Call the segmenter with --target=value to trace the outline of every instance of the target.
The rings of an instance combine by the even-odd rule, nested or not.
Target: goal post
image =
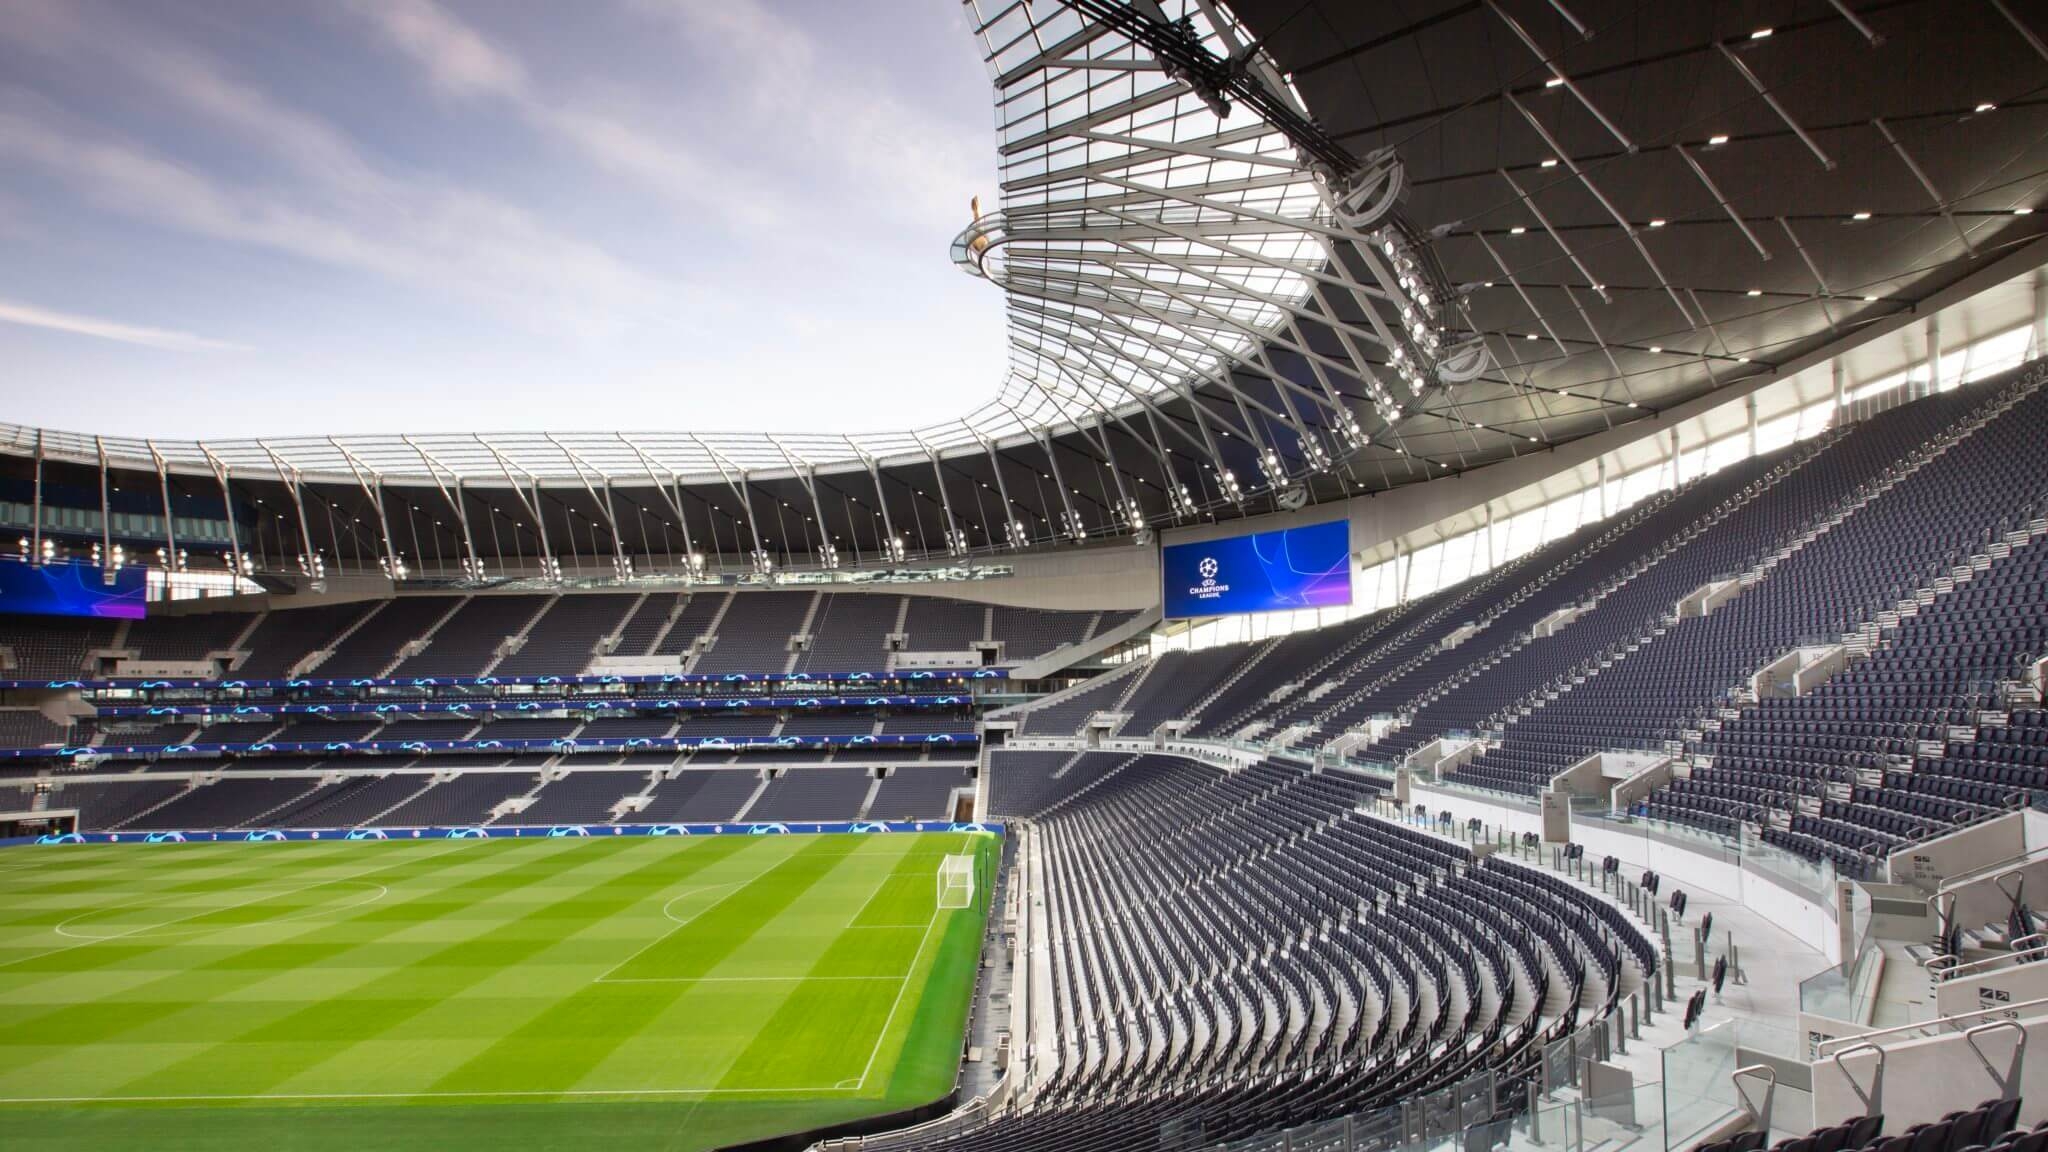
[[[973,907],[977,889],[977,861],[973,854],[946,855],[941,861],[937,874],[937,906],[941,909],[965,909]]]

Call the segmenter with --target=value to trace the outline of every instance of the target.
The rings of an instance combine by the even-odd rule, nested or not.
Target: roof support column
[[[928,446],[924,446],[925,453],[934,473],[934,480],[938,493],[945,524],[945,542],[949,556],[959,557],[965,555],[968,549],[968,541],[956,518],[950,502],[950,496],[945,483],[939,454]]]
[[[687,571],[692,578],[704,575],[705,557],[695,548],[684,511],[680,476],[672,470],[668,470],[669,484],[665,486],[657,475],[654,463],[637,443],[620,434],[619,439],[629,447],[640,461],[650,482],[675,516],[684,541]],[[716,540],[714,531],[714,554],[716,550]]]
[[[1142,506],[1128,493],[1120,466],[1115,456],[1107,423],[1097,422],[1092,429],[1076,420],[1074,430],[1099,453],[1116,491],[1114,516],[1120,516],[1134,533],[1146,531]],[[1072,493],[1064,481],[1050,434],[1042,424],[1035,433],[1046,458],[1063,510],[1063,520],[1054,535],[1064,532],[1076,541],[1085,539],[1086,531],[1071,500]],[[1154,455],[1160,466],[1163,490],[1170,490],[1175,481],[1163,454],[1147,442],[1119,416],[1111,415],[1135,441]],[[1100,404],[1100,397],[1088,389],[1084,379],[1061,366],[1060,371],[1078,389]],[[1049,400],[1056,396],[1041,380],[1032,382]]]
[[[391,531],[384,501],[381,475],[370,469],[330,438],[330,442],[343,456],[375,513],[384,550],[382,565],[386,577],[394,582],[404,579],[407,572]]]
[[[817,489],[815,469],[810,463],[790,452],[787,446],[771,437],[771,441],[789,465],[793,474],[805,490],[813,509],[814,521],[818,528],[819,538],[816,554],[821,566],[829,570],[839,568],[840,560],[836,546],[832,540]]]
[[[480,436],[476,436],[477,440],[496,460],[504,477],[523,508],[533,518],[541,553],[543,577],[558,583],[561,578],[561,568],[551,549],[545,524],[538,479],[521,469],[532,485],[531,499],[512,474],[510,461]],[[571,546],[573,550],[573,526],[571,526]]]
[[[817,489],[815,470],[807,466],[797,471],[797,476],[808,494],[813,508],[813,516],[818,527],[819,537],[818,551],[821,563],[828,569],[836,569],[841,565],[836,545],[833,541]]]
[[[475,547],[463,499],[463,477],[451,469],[448,470],[453,482],[453,492],[441,479],[442,464],[408,439],[401,437],[419,454],[439,492],[450,506],[458,522],[464,548],[463,570],[466,579],[481,580],[484,575],[484,568]]]
[[[750,558],[755,571],[764,576],[772,573],[773,563],[762,541],[749,494],[746,489],[747,471],[734,467],[729,471],[725,457],[699,442],[710,455],[721,476],[740,504],[752,545]]]
[[[657,487],[663,494],[665,500],[676,514],[678,527],[683,537],[686,554],[686,566],[691,576],[698,577],[703,575],[707,565],[705,554],[696,549],[682,506],[682,489],[680,477],[671,475],[673,492],[668,488]],[[712,554],[716,554],[716,540],[714,531]]]
[[[470,570],[467,574],[473,579],[481,580],[485,574],[483,565],[475,546],[464,499],[464,481],[459,475],[454,478],[452,493],[444,489],[442,494],[454,510],[462,536],[466,562]]]
[[[609,479],[603,471],[587,464],[581,457],[558,441],[551,434],[545,437],[569,459],[578,479],[592,500],[595,508],[604,518],[612,537],[614,555],[613,559],[615,579],[623,581],[631,578],[633,564],[624,549],[613,506]],[[596,474],[603,488],[602,494],[593,485],[589,477],[591,473]]]
[[[613,534],[616,571],[619,579],[623,581],[631,579],[634,573],[632,557],[624,549],[622,536],[617,521],[611,480],[607,475],[602,482],[601,505]]]
[[[2030,357],[2038,357],[2048,352],[2048,265],[2036,269],[2033,282],[2034,332]]]
[[[882,518],[884,537],[881,543],[884,560],[893,563],[900,563],[906,558],[906,543],[895,530],[877,461],[865,452],[861,452],[860,457],[869,475],[876,494],[877,507]]]
[[[101,562],[104,567],[105,579],[111,583],[113,573],[121,566],[115,563],[115,555],[111,535],[111,525],[108,465],[103,440],[95,435],[94,440],[98,461],[101,528]]]
[[[319,556],[311,535],[303,497],[301,477],[295,468],[288,469],[282,459],[265,444],[263,449],[270,457],[281,484],[292,501],[296,515],[302,550],[296,559],[302,574],[315,581],[324,580],[324,563]]]
[[[1001,467],[1001,463],[993,442],[979,435],[972,427],[963,422],[963,426],[980,443],[989,460],[997,494],[1001,503],[1003,521],[1002,539],[1013,549],[1023,548],[1029,544],[1029,529],[1016,514]]]
[[[165,598],[169,600],[169,574],[182,569],[183,565],[176,543],[173,512],[168,482],[168,468],[164,458],[151,441],[145,441],[158,474],[163,518],[164,547],[161,558],[166,575]]]
[[[44,432],[37,429],[33,462],[33,480],[31,518],[31,538],[30,563],[38,565],[43,562],[42,513],[43,472],[44,454]]]
[[[1044,429],[1040,428],[1038,432],[1039,443],[1047,458],[1053,482],[1062,505],[1064,522],[1060,527],[1061,531],[1071,539],[1078,542],[1086,539],[1086,530],[1071,501],[1069,488],[1064,480],[1051,437]],[[1118,476],[1113,460],[1110,465],[1113,476]],[[1121,493],[1121,481],[1119,476],[1118,485]]]
[[[868,473],[876,495],[876,505],[882,520],[883,538],[880,543],[883,557],[889,563],[899,563],[905,558],[905,542],[895,531],[877,460],[861,448],[849,437],[843,437],[847,445],[861,462]],[[858,537],[854,539],[856,556],[858,552]]]
[[[1937,311],[1929,315],[1926,325],[1927,333],[1927,365],[1928,369],[1927,394],[1932,395],[1943,390],[1941,377],[1942,339],[1940,315]]]
[[[243,551],[239,539],[229,483],[230,467],[202,445],[201,450],[219,485],[222,496],[232,567],[231,592],[235,586],[235,582],[250,572],[253,566]]]

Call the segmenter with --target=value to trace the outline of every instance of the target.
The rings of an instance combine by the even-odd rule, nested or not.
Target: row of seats
[[[1497,857],[1477,861],[1465,847],[1361,813],[1378,792],[1367,778],[1264,761],[1230,773],[1174,756],[995,752],[990,766],[992,803],[1006,804],[1006,770],[1036,810],[1031,841],[1040,865],[1051,994],[1037,1021],[1036,1068],[1025,1100],[975,1128],[940,1139],[870,1137],[870,1146],[962,1149],[1153,1149],[1222,1141],[1376,1108],[1492,1068],[1512,1076],[1526,1070],[1541,1041],[1606,1010],[1656,972],[1655,950],[1622,913],[1579,888]],[[1083,783],[1047,788],[1081,771]]]
[[[2017,1131],[2016,1124],[2024,1103],[2020,1097],[1986,1100],[1973,1108],[1953,1110],[1934,1122],[1911,1125],[1904,1132],[1884,1136],[1885,1118],[1881,1115],[1864,1116],[1816,1129],[1802,1136],[1789,1138],[1771,1146],[1771,1152],[2041,1152],[2048,1147],[2048,1121],[2039,1122],[2031,1131]],[[1762,1152],[1768,1141],[1767,1133],[1751,1130],[1729,1138],[1695,1146],[1692,1152]]]
[[[121,650],[145,661],[199,661],[219,652],[241,652],[240,662],[220,670],[245,678],[280,678],[307,668],[321,677],[580,674],[599,656],[697,655],[692,672],[875,671],[889,665],[892,635],[906,651],[967,653],[977,644],[998,643],[1011,664],[1036,658],[1124,623],[1130,613],[1002,608],[933,596],[776,590],[772,591],[461,595],[437,594],[264,612],[213,612],[149,618],[123,626],[113,621],[0,617],[0,647],[12,656],[4,675],[21,679],[72,678],[99,671],[89,654]]]
[[[2048,397],[2030,364],[2003,377],[1902,405],[1806,442],[1725,468],[1454,586],[1377,614],[1272,641],[1167,654],[1024,715],[1025,734],[1074,735],[1093,711],[1132,712],[1122,733],[1139,735],[1178,718],[1197,736],[1229,738],[1304,730],[1325,741],[1383,714],[1398,721],[1362,754],[1387,764],[1442,736],[1483,734],[1482,754],[1453,770],[1459,784],[1530,797],[1584,756],[1608,750],[1683,751],[1678,780],[1644,800],[1639,814],[1734,837],[1747,823],[1790,851],[1861,874],[1889,850],[2048,792],[2048,723],[2024,709],[1997,726],[2007,684],[2025,683],[2048,650],[2048,549],[2034,540],[2048,506],[2048,468],[2037,446],[2048,436]],[[1757,672],[1791,651],[1851,642],[1861,658],[1802,696],[1751,692]],[[1740,576],[1733,597],[1703,615],[1679,613],[1682,598]],[[1939,593],[1894,624],[1889,614],[1930,587]],[[1578,614],[1546,637],[1534,627],[1567,608]]]

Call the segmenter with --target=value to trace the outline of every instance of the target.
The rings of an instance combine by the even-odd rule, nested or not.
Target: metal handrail
[[[2035,1009],[2034,1016],[2048,1011],[2048,998],[2040,998],[1997,1008],[1981,1009],[1916,1023],[1894,1026],[1890,1028],[1825,1040],[1818,1045],[1816,1051],[1817,1056],[1829,1056],[1828,1047],[1854,1041],[1859,1043],[1848,1049],[1837,1049],[1834,1054],[1852,1050],[1856,1047],[1882,1037],[1903,1035],[1935,1026],[1952,1026],[1962,1021],[1980,1017],[1993,1017],[2008,1019],[2027,1014],[2028,1009]]]
[[[1777,1077],[1775,1068],[1766,1064],[1754,1064],[1736,1069],[1731,1074],[1731,1084],[1734,1088],[1738,1102],[1755,1120],[1764,1131],[1770,1131]],[[1747,1095],[1742,1091],[1741,1078],[1746,1075],[1757,1075],[1764,1078],[1766,1085],[1763,1104],[1761,1109],[1752,1106]]]
[[[1993,885],[2015,905],[2021,902],[2020,894],[2024,889],[2025,875],[2017,868],[2007,870],[1993,878]],[[2017,889],[2008,889],[2005,882],[2012,877],[2018,877],[2020,882]]]
[[[1935,983],[1945,982],[1960,976],[1975,976],[2006,967],[2030,962],[2024,954],[2048,946],[2048,933],[2032,933],[2009,942],[2009,951],[1974,961],[1964,962],[1954,956],[1945,955],[1928,957],[1922,963]]]
[[[1857,1042],[1830,1055],[1829,1059],[1841,1072],[1850,1089],[1857,1094],[1863,1106],[1861,1110],[1864,1115],[1882,1115],[1883,1074],[1886,1058],[1885,1050],[1875,1044],[1857,1037]],[[1866,1093],[1857,1083],[1854,1075],[1845,1063],[1846,1057],[1867,1049],[1878,1057],[1874,1070],[1870,1091]]]
[[[2001,1098],[2011,1098],[2019,1081],[2028,1037],[2027,1030],[2013,1019],[1997,1019],[1978,1025],[1964,1031],[1964,1039],[1999,1089]],[[2015,1030],[2018,1036],[2007,1074],[2000,1077],[1976,1041],[1978,1036],[2007,1028]]]

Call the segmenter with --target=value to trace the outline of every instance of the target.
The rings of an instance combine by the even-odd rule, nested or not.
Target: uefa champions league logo
[[[1201,580],[1198,584],[1188,589],[1188,595],[1196,600],[1214,601],[1219,600],[1230,591],[1229,585],[1219,582],[1217,578],[1221,568],[1220,562],[1213,556],[1204,556],[1198,561],[1196,567]]]

